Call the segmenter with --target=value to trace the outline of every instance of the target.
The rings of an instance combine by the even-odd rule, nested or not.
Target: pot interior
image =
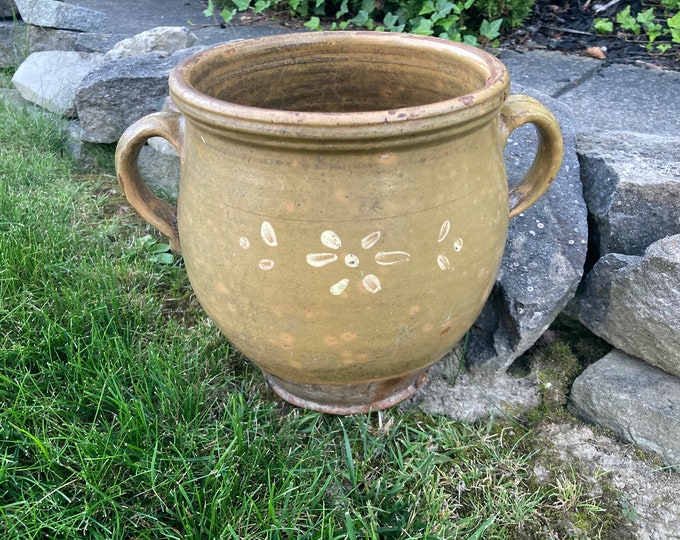
[[[388,110],[421,106],[454,99],[483,89],[491,76],[491,68],[475,54],[451,45],[443,46],[416,39],[397,40],[347,39],[330,35],[328,39],[278,43],[268,40],[251,44],[243,42],[208,50],[185,72],[186,82],[196,90],[213,98],[238,105],[274,110],[331,113],[346,113]]]

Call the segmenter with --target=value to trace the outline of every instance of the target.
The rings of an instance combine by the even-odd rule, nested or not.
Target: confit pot
[[[131,205],[150,223],[170,238],[171,247],[183,256],[189,280],[201,305],[230,342],[262,370],[275,392],[292,404],[335,414],[350,414],[389,407],[416,391],[429,367],[450,351],[473,324],[492,289],[504,249],[509,219],[533,204],[549,186],[562,164],[562,135],[554,116],[534,99],[509,93],[509,74],[500,61],[479,49],[435,38],[401,34],[358,32],[312,32],[274,36],[224,44],[198,53],[175,68],[168,79],[174,110],[148,115],[129,127],[119,142],[115,159],[119,180]],[[176,206],[157,197],[142,181],[137,166],[138,151],[151,136],[163,136],[179,151],[182,181]],[[509,190],[502,153],[512,129],[531,122],[538,132],[538,146],[532,165],[519,185]]]

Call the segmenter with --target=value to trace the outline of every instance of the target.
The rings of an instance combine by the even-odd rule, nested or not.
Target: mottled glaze
[[[119,142],[116,160],[119,179],[130,202],[142,216],[170,238],[172,247],[183,255],[189,278],[202,306],[233,345],[263,370],[278,395],[298,405],[340,415],[390,406],[415,392],[429,366],[450,351],[475,321],[493,286],[504,248],[509,219],[538,200],[559,170],[562,154],[561,132],[554,118],[540,103],[526,96],[508,96],[509,77],[501,62],[480,50],[440,39],[385,33],[331,32],[294,34],[229,43],[202,52],[180,64],[170,75],[170,94],[176,111],[151,114],[129,128]],[[150,136],[163,136],[179,150],[182,178],[176,207],[154,196],[139,177],[136,161],[140,148]],[[535,125],[540,137],[536,157],[522,183],[509,191],[502,154],[510,132],[527,122]]]

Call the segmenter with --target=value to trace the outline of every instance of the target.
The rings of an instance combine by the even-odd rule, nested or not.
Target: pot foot
[[[342,385],[315,384],[294,382],[285,380],[265,372],[265,377],[276,394],[293,405],[312,410],[337,415],[346,415],[367,413],[371,411],[381,410],[397,404],[410,396],[420,388],[427,374],[427,369],[416,373],[401,377],[367,383]]]

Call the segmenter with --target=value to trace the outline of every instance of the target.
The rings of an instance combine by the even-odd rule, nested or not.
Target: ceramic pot
[[[359,32],[317,32],[274,36],[225,44],[198,53],[174,69],[169,78],[170,96],[177,110],[152,114],[132,125],[121,138],[115,157],[119,180],[130,203],[149,222],[170,238],[171,246],[183,256],[189,279],[202,306],[231,343],[262,370],[276,393],[296,405],[337,414],[355,413],[392,406],[415,391],[430,366],[449,352],[473,324],[492,289],[504,249],[509,218],[527,209],[549,186],[561,165],[562,137],[556,120],[536,99],[509,94],[509,76],[501,61],[475,48],[443,40],[412,35]],[[140,179],[136,161],[141,146],[152,136],[165,137],[180,154],[181,180],[176,207],[156,197]],[[502,153],[511,131],[527,122],[535,125],[539,141],[535,158],[521,184],[509,190]]]

